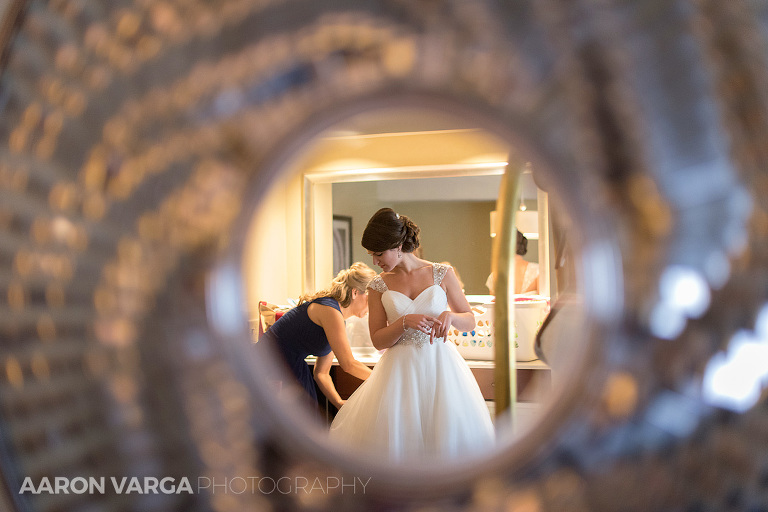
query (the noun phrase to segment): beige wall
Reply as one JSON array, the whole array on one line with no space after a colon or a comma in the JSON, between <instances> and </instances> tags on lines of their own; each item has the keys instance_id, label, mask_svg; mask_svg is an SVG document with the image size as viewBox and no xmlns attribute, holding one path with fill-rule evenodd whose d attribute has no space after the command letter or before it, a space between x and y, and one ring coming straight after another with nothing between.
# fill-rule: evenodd
<instances>
[{"instance_id":1,"label":"beige wall","mask_svg":"<svg viewBox=\"0 0 768 512\"><path fill-rule=\"evenodd\" d=\"M411 217L421 229L421 242L424 258L431 261L449 261L459 273L465 287L465 294L485 294L489 293L485 283L490 272L491 261L490 213L495 207L495 202L430 201L399 203L392 206L395 210Z\"/></svg>"},{"instance_id":2,"label":"beige wall","mask_svg":"<svg viewBox=\"0 0 768 512\"><path fill-rule=\"evenodd\" d=\"M302 291L302 273L303 257L301 200L302 196L302 179L298 176L286 178L272 186L255 214L245 242L243 269L248 307L250 317L254 318L258 310L258 302L263 300L274 304L285 304L288 297L298 297Z\"/></svg>"},{"instance_id":3,"label":"beige wall","mask_svg":"<svg viewBox=\"0 0 768 512\"><path fill-rule=\"evenodd\" d=\"M353 258L371 265L371 259L360 245L363 230L370 216L380 207L391 207L399 213L409 216L421 229L421 241L424 258L433 261L449 261L458 271L464 283L466 294L488 294L485 282L490 272L491 256L490 213L495 207L494 201L433 201L381 203L377 198L375 182L339 183L333 185L333 214L352 216Z\"/></svg>"},{"instance_id":4,"label":"beige wall","mask_svg":"<svg viewBox=\"0 0 768 512\"><path fill-rule=\"evenodd\" d=\"M363 231L368 220L375 211L383 206L378 202L375 181L347 183L337 183L333 185L333 214L352 217L352 238L353 260L365 262L368 266L372 265L371 258L360 244ZM376 268L377 272L381 270Z\"/></svg>"}]
</instances>

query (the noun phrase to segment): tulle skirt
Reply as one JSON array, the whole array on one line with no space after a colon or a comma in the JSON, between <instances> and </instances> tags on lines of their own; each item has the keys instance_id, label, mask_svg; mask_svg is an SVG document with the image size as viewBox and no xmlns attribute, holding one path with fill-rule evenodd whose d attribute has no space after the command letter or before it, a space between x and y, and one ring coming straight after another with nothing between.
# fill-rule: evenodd
<instances>
[{"instance_id":1,"label":"tulle skirt","mask_svg":"<svg viewBox=\"0 0 768 512\"><path fill-rule=\"evenodd\" d=\"M494 430L489 411L475 379L466 363L453 344L439 341L432 344L426 343L419 347L414 344L396 344L385 352L369 377L352 395L338 413L330 428L331 438L353 450L398 461L412 459L470 457L481 455L489 451L494 443Z\"/></svg>"}]
</instances>

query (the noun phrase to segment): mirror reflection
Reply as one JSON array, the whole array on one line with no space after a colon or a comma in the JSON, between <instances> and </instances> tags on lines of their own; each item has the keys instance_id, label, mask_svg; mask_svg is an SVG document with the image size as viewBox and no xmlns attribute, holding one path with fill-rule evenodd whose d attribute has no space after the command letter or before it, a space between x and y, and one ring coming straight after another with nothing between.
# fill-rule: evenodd
<instances>
[{"instance_id":1,"label":"mirror reflection","mask_svg":"<svg viewBox=\"0 0 768 512\"><path fill-rule=\"evenodd\" d=\"M535 167L524 162L513 170L517 182L514 277L514 332L507 341L494 338L494 277L491 265L493 241L499 228L496 211L500 180L516 148L471 121L435 111L391 108L365 112L317 135L282 174L254 216L244 257L249 311L256 350L276 359L283 371L274 392L301 397L338 447L393 462L476 457L491 453L496 443L517 439L534 426L557 397L557 392L577 366L583 321L573 258L568 248L569 219L535 183ZM495 346L507 342L514 355L509 376L516 391L509 410L496 410Z\"/></svg>"}]
</instances>

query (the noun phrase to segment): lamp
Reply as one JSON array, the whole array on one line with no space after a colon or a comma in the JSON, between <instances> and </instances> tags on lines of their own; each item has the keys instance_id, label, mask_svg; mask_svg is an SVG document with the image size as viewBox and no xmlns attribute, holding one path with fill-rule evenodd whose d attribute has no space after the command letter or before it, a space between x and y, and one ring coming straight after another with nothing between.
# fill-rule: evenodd
<instances>
[{"instance_id":1,"label":"lamp","mask_svg":"<svg viewBox=\"0 0 768 512\"><path fill-rule=\"evenodd\" d=\"M538 217L538 211L518 211L516 214L516 227L527 239L539 240ZM496 218L497 220L496 210L490 212L490 234L491 238L495 238L497 231Z\"/></svg>"},{"instance_id":2,"label":"lamp","mask_svg":"<svg viewBox=\"0 0 768 512\"><path fill-rule=\"evenodd\" d=\"M516 221L515 223L517 228L527 239L539 240L539 216L537 211L525 210L527 211L518 211L516 214Z\"/></svg>"},{"instance_id":3,"label":"lamp","mask_svg":"<svg viewBox=\"0 0 768 512\"><path fill-rule=\"evenodd\" d=\"M515 214L515 225L525 237L530 240L539 240L539 212L526 210ZM491 238L496 237L496 210L491 211Z\"/></svg>"}]
</instances>

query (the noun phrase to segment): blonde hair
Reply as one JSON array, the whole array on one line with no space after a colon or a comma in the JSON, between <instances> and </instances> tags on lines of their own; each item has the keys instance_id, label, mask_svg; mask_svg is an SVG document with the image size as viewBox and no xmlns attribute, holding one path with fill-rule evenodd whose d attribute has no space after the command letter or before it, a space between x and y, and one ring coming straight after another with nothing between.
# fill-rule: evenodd
<instances>
[{"instance_id":1,"label":"blonde hair","mask_svg":"<svg viewBox=\"0 0 768 512\"><path fill-rule=\"evenodd\" d=\"M355 289L364 294L370 281L376 276L376 272L365 264L361 262L356 262L348 269L341 270L333 280L329 288L310 294L302 295L299 300L299 304L304 302L308 302L321 297L330 297L336 300L341 307L347 307L351 304L352 298L352 290Z\"/></svg>"}]
</instances>

